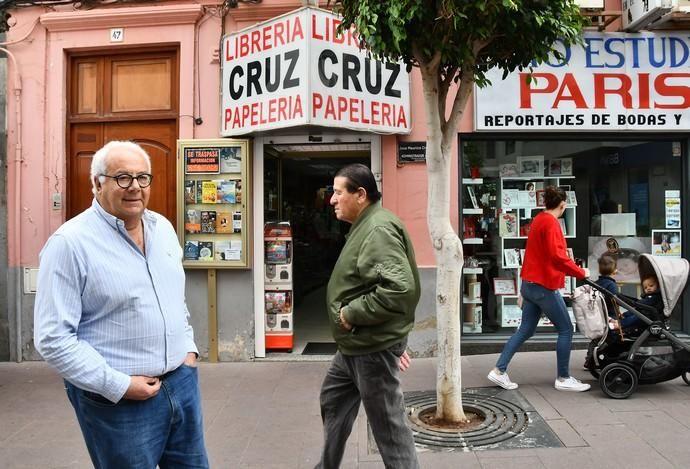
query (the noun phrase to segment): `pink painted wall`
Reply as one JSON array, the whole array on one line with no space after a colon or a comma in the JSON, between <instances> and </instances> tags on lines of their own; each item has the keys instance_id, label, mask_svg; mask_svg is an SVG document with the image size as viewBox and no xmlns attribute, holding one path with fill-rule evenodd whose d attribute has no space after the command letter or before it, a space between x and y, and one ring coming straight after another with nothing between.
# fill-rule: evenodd
<instances>
[{"instance_id":1,"label":"pink painted wall","mask_svg":"<svg viewBox=\"0 0 690 469\"><path fill-rule=\"evenodd\" d=\"M8 249L10 266L37 266L39 252L49 235L65 221L65 210L52 210L51 193L60 191L65 198L66 140L66 51L153 44L180 44L180 100L180 115L193 115L194 96L194 22L186 24L151 25L151 19L160 13L160 7L147 5L139 8L99 9L75 12L70 8L55 8L55 12L40 8L24 8L11 11L16 23L8 33L8 43L25 38L19 42L6 46L17 61L9 64L8 95L14 97L17 86L15 78L17 72L21 78L21 118L23 122L21 136L21 183L18 188L15 180L17 168L15 158L10 157L8 172ZM19 140L17 133L17 104L14 99L8 101L8 153L13 156ZM193 119L182 117L179 126L180 138L188 138L194 136ZM109 40L110 27L125 27L125 41L114 45ZM197 2L180 2L169 5L173 7L183 6L181 16L189 16L194 8L201 10ZM19 207L21 231L18 242L16 229L17 197L21 198ZM142 14L126 16L121 14L135 10ZM217 84L210 94L217 95ZM88 180L73 183L89 184ZM215 121L209 117L208 123Z\"/></svg>"},{"instance_id":2,"label":"pink painted wall","mask_svg":"<svg viewBox=\"0 0 690 469\"><path fill-rule=\"evenodd\" d=\"M16 59L17 67L10 63L8 83L8 170L9 261L11 266L37 266L39 252L49 235L64 222L65 210L52 210L52 192L61 192L65 203L66 95L66 51L155 44L180 44L180 105L179 138L215 138L219 136L219 78L218 46L222 32L221 20L211 9L194 22L166 25L160 12L175 9L186 11L217 6L218 2L189 0L136 5L128 4L124 7L74 11L71 7L15 9L11 14L17 22L8 33L9 42L29 37L7 47ZM426 224L426 173L424 164L396 165L397 139L422 141L426 139L420 77L416 70L413 74L411 98L412 132L409 136L384 136L382 140L385 204L402 218L411 234L416 247L418 262L421 266L435 265ZM225 34L301 7L303 2L293 0L265 0L259 5L242 5L230 11L226 19ZM14 182L17 166L14 159L17 142L17 108L13 97L16 85L12 77L15 70L21 76L22 158L20 187ZM452 224L458 231L457 184L453 183L451 199ZM109 40L110 27L125 27L125 41L113 44ZM469 105L460 127L464 132L472 129L472 109ZM15 217L18 196L20 196L21 241L17 240ZM457 158L454 158L450 176L453 181L457 178ZM193 117L202 117L203 125L195 126ZM453 152L457 154L457 141Z\"/></svg>"}]
</instances>

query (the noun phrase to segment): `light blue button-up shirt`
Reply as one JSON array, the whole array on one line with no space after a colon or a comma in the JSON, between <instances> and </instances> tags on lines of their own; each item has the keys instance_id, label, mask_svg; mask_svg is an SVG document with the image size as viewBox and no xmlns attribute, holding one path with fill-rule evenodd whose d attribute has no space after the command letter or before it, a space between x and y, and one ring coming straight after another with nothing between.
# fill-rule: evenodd
<instances>
[{"instance_id":1,"label":"light blue button-up shirt","mask_svg":"<svg viewBox=\"0 0 690 469\"><path fill-rule=\"evenodd\" d=\"M132 375L158 376L175 369L183 363L188 352L197 352L185 300L185 275L181 263L182 251L172 225L162 215L146 210L143 216L145 255L129 237L123 221L107 213L95 199L90 208L62 225L49 239L41 252L34 315L34 340L37 349L48 363L57 369L61 376L79 388L100 394L114 402L119 401L128 389Z\"/></svg>"}]
</instances>

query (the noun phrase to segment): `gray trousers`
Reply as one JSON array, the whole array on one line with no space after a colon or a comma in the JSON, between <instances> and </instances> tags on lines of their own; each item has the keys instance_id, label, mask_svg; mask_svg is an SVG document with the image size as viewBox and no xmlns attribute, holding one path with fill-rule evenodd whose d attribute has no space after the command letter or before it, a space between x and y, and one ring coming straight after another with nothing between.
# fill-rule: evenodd
<instances>
[{"instance_id":1,"label":"gray trousers","mask_svg":"<svg viewBox=\"0 0 690 469\"><path fill-rule=\"evenodd\" d=\"M333 360L322 385L320 397L321 412L324 428L324 446L322 456L316 469L336 469L340 466L347 441L362 402L372 431L386 468L393 469L419 469L412 432L407 425L402 392L399 377L399 359L406 347L406 340L383 351L359 356L342 355L338 350Z\"/></svg>"}]
</instances>

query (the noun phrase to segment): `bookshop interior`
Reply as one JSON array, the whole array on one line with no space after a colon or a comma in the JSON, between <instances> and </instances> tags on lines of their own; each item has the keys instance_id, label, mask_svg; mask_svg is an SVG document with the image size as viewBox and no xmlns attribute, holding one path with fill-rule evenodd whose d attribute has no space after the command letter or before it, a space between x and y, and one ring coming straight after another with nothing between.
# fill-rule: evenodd
<instances>
[{"instance_id":1,"label":"bookshop interior","mask_svg":"<svg viewBox=\"0 0 690 469\"><path fill-rule=\"evenodd\" d=\"M568 255L581 260L590 268L593 281L598 275L598 257L607 252L617 258L617 272L613 275L623 294L638 297L641 293L637 261L640 253L667 256L681 256L681 163L683 151L681 142L670 140L633 141L608 138L585 140L532 139L526 140L462 139L460 201L461 236L465 255L462 284L462 315L463 334L510 334L520 324L521 312L517 304L520 287L520 270L532 219L543 207L543 190L549 186L557 186L565 191L567 208L559 220L566 239ZM575 278L567 277L562 292L575 326L569 299L576 285ZM681 313L670 316L672 329L681 329ZM538 331L552 332L549 321L543 316Z\"/></svg>"},{"instance_id":2,"label":"bookshop interior","mask_svg":"<svg viewBox=\"0 0 690 469\"><path fill-rule=\"evenodd\" d=\"M361 163L370 166L370 143L342 144L314 144L299 145L264 145L264 188L265 258L267 275L265 279L266 327L266 348L268 352L283 352L302 353L309 343L319 344L333 342L325 309L327 284L334 265L345 242L345 235L351 225L337 220L330 202L334 175L340 168L353 163ZM287 282L271 272L285 268L289 263L292 275L284 275ZM275 341L282 334L293 334L293 339L287 342ZM272 226L288 226L283 222L290 222L288 231L271 231Z\"/></svg>"}]
</instances>

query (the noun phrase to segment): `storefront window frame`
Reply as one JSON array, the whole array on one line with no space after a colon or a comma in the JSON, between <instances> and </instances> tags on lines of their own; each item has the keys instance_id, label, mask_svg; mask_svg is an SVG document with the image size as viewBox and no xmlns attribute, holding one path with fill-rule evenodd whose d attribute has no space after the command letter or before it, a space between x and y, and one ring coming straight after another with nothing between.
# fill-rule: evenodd
<instances>
[{"instance_id":1,"label":"storefront window frame","mask_svg":"<svg viewBox=\"0 0 690 469\"><path fill-rule=\"evenodd\" d=\"M683 257L690 260L690 219L690 215L685 208L690 205L686 202L690 196L690 139L687 133L636 133L632 134L610 133L593 133L589 135L584 135L561 132L546 133L542 132L517 133L513 132L500 133L491 132L475 132L471 133L458 133L458 160L457 181L458 185L457 198L459 217L459 236L462 240L463 230L463 193L465 186L463 179L471 178L466 158L464 142L493 142L502 141L513 142L530 140L549 141L570 141L574 140L597 142L614 139L617 141L680 142L680 154L681 178L680 188L681 194L681 238ZM690 286L686 286L680 300L682 315L680 319L681 329L673 331L687 339L690 334ZM477 333L461 331L464 338L480 337L505 336L507 332L500 331L494 332L485 332ZM464 303L461 295L460 313L462 318ZM549 332L537 332L543 336Z\"/></svg>"}]
</instances>

